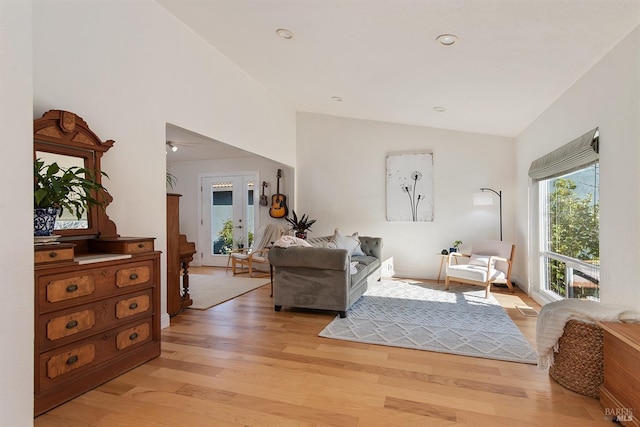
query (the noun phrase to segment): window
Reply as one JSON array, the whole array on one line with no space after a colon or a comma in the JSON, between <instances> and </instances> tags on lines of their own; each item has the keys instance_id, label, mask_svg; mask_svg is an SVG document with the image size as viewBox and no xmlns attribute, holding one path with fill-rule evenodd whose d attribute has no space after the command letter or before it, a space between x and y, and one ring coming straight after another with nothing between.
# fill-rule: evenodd
<instances>
[{"instance_id":1,"label":"window","mask_svg":"<svg viewBox=\"0 0 640 427\"><path fill-rule=\"evenodd\" d=\"M529 174L538 185L539 199L538 225L539 229L538 250L540 289L553 299L564 298L578 298L599 300L599 165L598 161L599 141L599 132L597 128L577 139L538 159L532 163Z\"/></svg>"},{"instance_id":2,"label":"window","mask_svg":"<svg viewBox=\"0 0 640 427\"><path fill-rule=\"evenodd\" d=\"M539 185L541 200L540 224L541 232L540 246L541 274L543 289L564 298L586 298L599 300L599 164L595 164L562 176L541 181Z\"/></svg>"}]
</instances>

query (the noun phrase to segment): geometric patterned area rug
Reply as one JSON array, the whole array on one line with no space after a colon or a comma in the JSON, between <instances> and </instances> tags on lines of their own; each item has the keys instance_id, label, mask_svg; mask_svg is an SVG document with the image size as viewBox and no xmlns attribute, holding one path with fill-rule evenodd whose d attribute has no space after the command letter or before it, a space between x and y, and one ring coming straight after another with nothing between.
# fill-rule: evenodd
<instances>
[{"instance_id":1,"label":"geometric patterned area rug","mask_svg":"<svg viewBox=\"0 0 640 427\"><path fill-rule=\"evenodd\" d=\"M538 364L537 353L493 296L484 297L485 289L481 287L457 284L446 291L443 284L427 284L411 282L383 280L369 287L367 291L351 308L344 319L337 317L318 335L327 338L399 347L532 364Z\"/></svg>"}]
</instances>

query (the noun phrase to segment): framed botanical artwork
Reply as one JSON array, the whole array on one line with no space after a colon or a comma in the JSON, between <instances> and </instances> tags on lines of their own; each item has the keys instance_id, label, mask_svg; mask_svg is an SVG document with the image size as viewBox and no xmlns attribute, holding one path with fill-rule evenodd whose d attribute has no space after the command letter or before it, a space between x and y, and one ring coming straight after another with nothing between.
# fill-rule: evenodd
<instances>
[{"instance_id":1,"label":"framed botanical artwork","mask_svg":"<svg viewBox=\"0 0 640 427\"><path fill-rule=\"evenodd\" d=\"M388 155L386 159L386 217L388 221L431 222L434 217L433 192L433 153L413 153L407 154Z\"/></svg>"}]
</instances>

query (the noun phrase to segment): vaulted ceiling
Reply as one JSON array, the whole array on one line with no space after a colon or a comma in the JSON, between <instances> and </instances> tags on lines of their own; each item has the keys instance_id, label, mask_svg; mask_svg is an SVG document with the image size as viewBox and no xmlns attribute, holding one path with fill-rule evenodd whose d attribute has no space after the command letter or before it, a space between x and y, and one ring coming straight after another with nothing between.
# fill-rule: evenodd
<instances>
[{"instance_id":1,"label":"vaulted ceiling","mask_svg":"<svg viewBox=\"0 0 640 427\"><path fill-rule=\"evenodd\" d=\"M640 22L640 0L209 0L156 0L166 9L255 79L298 111L419 125L515 137ZM442 46L435 41L439 34L455 34L459 40L453 46ZM282 28L292 31L293 39L283 39L275 31ZM445 112L435 111L433 107L445 107Z\"/></svg>"}]
</instances>

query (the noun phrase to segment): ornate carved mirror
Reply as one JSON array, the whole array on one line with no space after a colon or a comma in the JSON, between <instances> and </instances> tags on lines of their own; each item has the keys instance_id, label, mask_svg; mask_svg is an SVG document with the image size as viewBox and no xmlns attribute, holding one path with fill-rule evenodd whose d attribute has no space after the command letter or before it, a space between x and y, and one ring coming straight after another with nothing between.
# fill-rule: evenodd
<instances>
[{"instance_id":1,"label":"ornate carved mirror","mask_svg":"<svg viewBox=\"0 0 640 427\"><path fill-rule=\"evenodd\" d=\"M47 165L56 162L62 167L76 166L95 171L95 180L101 183L101 156L113 146L114 140L101 141L99 137L92 132L84 120L76 114L61 110L49 110L41 118L34 120L34 159L43 159ZM113 237L117 236L115 224L111 221L105 211L106 207L112 200L111 196L106 192L106 202L104 209L98 206L89 206L84 216L79 220L68 212L63 212L61 217L56 221L55 233L63 236L94 237Z\"/></svg>"}]
</instances>

